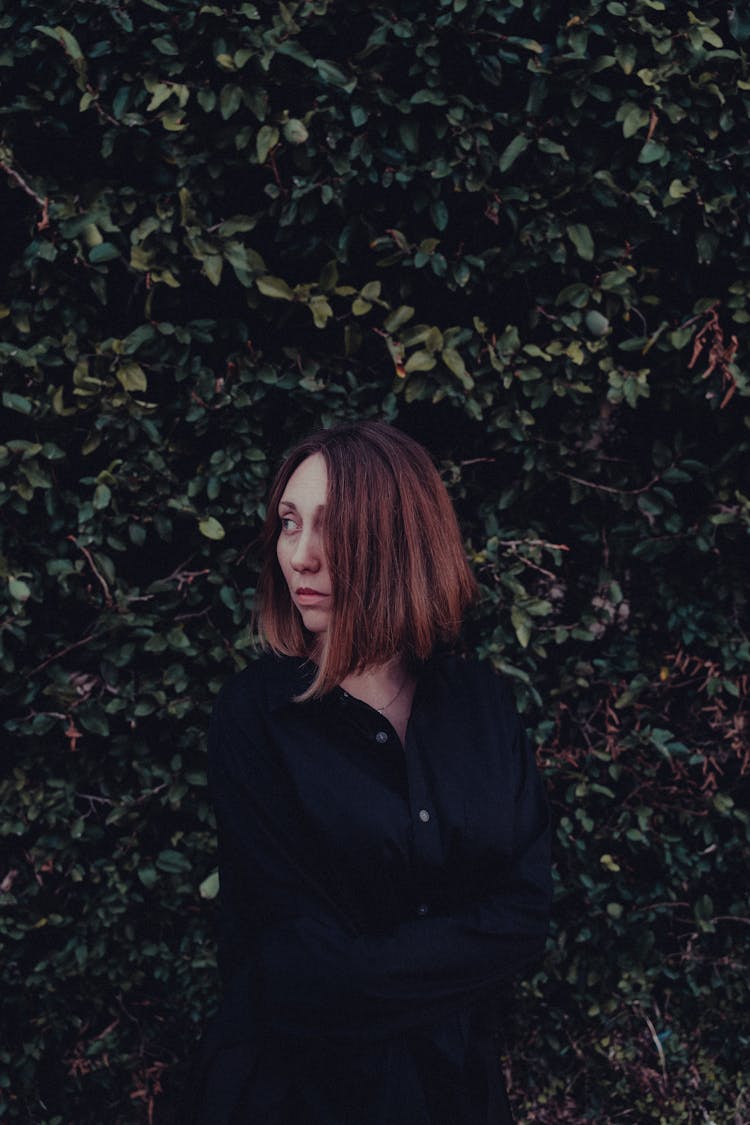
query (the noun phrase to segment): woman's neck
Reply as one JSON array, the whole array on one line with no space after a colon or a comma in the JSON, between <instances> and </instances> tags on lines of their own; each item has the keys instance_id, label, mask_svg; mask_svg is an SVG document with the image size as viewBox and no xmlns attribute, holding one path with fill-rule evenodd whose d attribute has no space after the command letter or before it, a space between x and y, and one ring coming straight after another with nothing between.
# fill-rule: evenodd
<instances>
[{"instance_id":1,"label":"woman's neck","mask_svg":"<svg viewBox=\"0 0 750 1125\"><path fill-rule=\"evenodd\" d=\"M384 716L395 727L403 743L416 684L416 680L403 657L396 657L381 665L370 666L361 672L350 673L342 680L340 685L347 693L364 702Z\"/></svg>"}]
</instances>

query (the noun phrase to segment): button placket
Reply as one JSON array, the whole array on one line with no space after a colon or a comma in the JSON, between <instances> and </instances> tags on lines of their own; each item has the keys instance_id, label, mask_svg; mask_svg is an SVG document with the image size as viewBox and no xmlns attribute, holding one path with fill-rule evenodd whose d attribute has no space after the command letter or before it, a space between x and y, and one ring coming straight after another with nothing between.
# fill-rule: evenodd
<instances>
[{"instance_id":1,"label":"button placket","mask_svg":"<svg viewBox=\"0 0 750 1125\"><path fill-rule=\"evenodd\" d=\"M413 844L415 856L415 897L414 910L417 918L427 919L431 912L430 903L420 896L430 894L426 872L440 863L440 835L434 810L430 808L432 797L422 759L423 751L420 741L419 715L413 716L404 746L409 790L409 804L412 822L415 826L413 834ZM420 878L420 868L425 874Z\"/></svg>"}]
</instances>

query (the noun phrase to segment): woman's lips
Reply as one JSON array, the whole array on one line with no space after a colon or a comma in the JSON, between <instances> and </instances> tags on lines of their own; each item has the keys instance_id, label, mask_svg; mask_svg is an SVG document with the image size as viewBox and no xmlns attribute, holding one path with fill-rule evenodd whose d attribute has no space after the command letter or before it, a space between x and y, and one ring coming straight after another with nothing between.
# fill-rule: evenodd
<instances>
[{"instance_id":1,"label":"woman's lips","mask_svg":"<svg viewBox=\"0 0 750 1125\"><path fill-rule=\"evenodd\" d=\"M309 604L326 599L330 596L323 592L308 588L303 587L296 590L296 597L299 602L305 604Z\"/></svg>"}]
</instances>

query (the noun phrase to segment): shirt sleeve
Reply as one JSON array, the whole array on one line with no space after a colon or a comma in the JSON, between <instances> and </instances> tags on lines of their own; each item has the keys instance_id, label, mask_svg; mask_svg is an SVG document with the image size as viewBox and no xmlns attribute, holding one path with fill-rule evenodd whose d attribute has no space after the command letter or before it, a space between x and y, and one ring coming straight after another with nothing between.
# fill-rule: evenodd
<instances>
[{"instance_id":1,"label":"shirt sleeve","mask_svg":"<svg viewBox=\"0 0 750 1125\"><path fill-rule=\"evenodd\" d=\"M541 955L545 944L551 895L549 810L532 749L516 717L513 749L516 784L512 859L498 872L497 889L457 912L409 920L384 936L360 933L345 902L336 893L335 872L320 866L318 853L301 828L292 793L285 792L285 779L260 739L253 745L227 712L218 707L211 730L212 783L220 837L220 878L231 890L234 877L227 868L249 854L264 886L264 900L273 886L275 902L257 903L252 939L246 954L256 963L269 1026L285 1034L313 1038L376 1039L423 1024L491 997L501 985ZM231 941L233 902L224 903L230 922L223 927L225 940ZM241 909L248 911L247 891ZM246 961L240 980L248 977ZM242 770L231 767L241 759Z\"/></svg>"}]
</instances>

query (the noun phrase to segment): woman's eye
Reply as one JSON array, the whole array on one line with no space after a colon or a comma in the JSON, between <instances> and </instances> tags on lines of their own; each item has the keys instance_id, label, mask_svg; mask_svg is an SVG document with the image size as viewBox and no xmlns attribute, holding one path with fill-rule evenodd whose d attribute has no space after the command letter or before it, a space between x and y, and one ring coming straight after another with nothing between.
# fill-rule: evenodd
<instances>
[{"instance_id":1,"label":"woman's eye","mask_svg":"<svg viewBox=\"0 0 750 1125\"><path fill-rule=\"evenodd\" d=\"M294 519L290 516L284 516L280 518L280 522L282 530L286 531L290 531L296 529L296 524Z\"/></svg>"}]
</instances>

